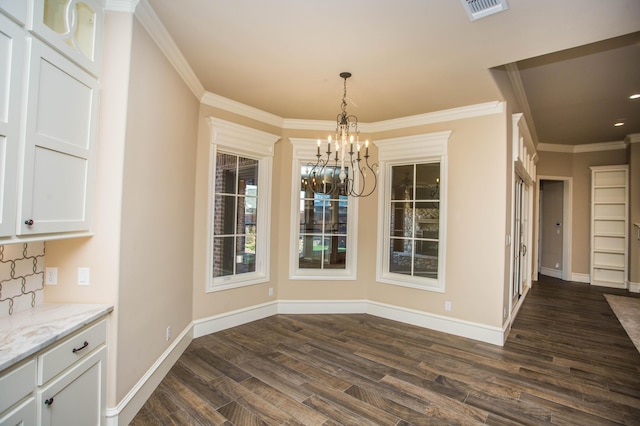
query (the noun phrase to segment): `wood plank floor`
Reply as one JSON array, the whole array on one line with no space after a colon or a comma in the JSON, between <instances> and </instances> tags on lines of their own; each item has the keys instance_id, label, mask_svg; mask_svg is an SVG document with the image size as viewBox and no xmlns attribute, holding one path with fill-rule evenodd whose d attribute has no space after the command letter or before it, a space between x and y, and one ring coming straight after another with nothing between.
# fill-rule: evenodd
<instances>
[{"instance_id":1,"label":"wood plank floor","mask_svg":"<svg viewBox=\"0 0 640 426\"><path fill-rule=\"evenodd\" d=\"M527 296L503 348L367 315L278 315L195 339L133 420L133 425L391 425L471 424L640 425L640 355L606 302L603 293L640 297L623 291L599 288L542 277Z\"/></svg>"}]
</instances>

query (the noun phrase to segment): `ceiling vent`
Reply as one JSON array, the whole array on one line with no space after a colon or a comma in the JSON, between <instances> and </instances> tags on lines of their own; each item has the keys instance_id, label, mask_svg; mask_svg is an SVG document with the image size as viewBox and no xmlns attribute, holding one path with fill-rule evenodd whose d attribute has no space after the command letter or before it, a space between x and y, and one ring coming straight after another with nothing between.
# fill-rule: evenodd
<instances>
[{"instance_id":1,"label":"ceiling vent","mask_svg":"<svg viewBox=\"0 0 640 426\"><path fill-rule=\"evenodd\" d=\"M468 15L471 21L472 21L509 9L506 0L461 0Z\"/></svg>"}]
</instances>

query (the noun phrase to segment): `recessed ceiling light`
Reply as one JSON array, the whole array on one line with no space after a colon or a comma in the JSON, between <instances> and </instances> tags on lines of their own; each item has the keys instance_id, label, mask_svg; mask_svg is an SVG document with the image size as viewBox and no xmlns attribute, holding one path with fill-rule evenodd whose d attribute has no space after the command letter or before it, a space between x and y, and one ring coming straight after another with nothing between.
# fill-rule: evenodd
<instances>
[{"instance_id":1,"label":"recessed ceiling light","mask_svg":"<svg viewBox=\"0 0 640 426\"><path fill-rule=\"evenodd\" d=\"M631 95L630 94L629 99L633 100L638 99L640 98L640 93L636 93Z\"/></svg>"},{"instance_id":2,"label":"recessed ceiling light","mask_svg":"<svg viewBox=\"0 0 640 426\"><path fill-rule=\"evenodd\" d=\"M619 127L624 126L624 121L618 120L620 121L615 122L614 125L615 127Z\"/></svg>"}]
</instances>

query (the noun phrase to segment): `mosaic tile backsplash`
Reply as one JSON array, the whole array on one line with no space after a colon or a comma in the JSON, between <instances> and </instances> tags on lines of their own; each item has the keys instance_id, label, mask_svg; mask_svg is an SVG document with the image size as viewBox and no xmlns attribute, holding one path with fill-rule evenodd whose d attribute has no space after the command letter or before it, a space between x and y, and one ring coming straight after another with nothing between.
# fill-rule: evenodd
<instances>
[{"instance_id":1,"label":"mosaic tile backsplash","mask_svg":"<svg viewBox=\"0 0 640 426\"><path fill-rule=\"evenodd\" d=\"M45 242L31 242L22 244L0 245L0 317L5 317L30 308L43 302L44 293Z\"/></svg>"}]
</instances>

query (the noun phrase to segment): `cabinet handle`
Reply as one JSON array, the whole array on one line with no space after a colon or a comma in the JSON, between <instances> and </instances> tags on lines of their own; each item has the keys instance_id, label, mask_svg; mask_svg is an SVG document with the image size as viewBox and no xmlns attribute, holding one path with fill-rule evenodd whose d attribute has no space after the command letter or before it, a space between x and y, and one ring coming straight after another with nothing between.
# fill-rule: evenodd
<instances>
[{"instance_id":1,"label":"cabinet handle","mask_svg":"<svg viewBox=\"0 0 640 426\"><path fill-rule=\"evenodd\" d=\"M24 221L25 225L32 226L34 223L33 219L29 219Z\"/></svg>"},{"instance_id":2,"label":"cabinet handle","mask_svg":"<svg viewBox=\"0 0 640 426\"><path fill-rule=\"evenodd\" d=\"M77 348L73 348L72 352L75 353L76 353L82 350L88 346L90 344L86 341L84 341L83 345L81 347Z\"/></svg>"},{"instance_id":3,"label":"cabinet handle","mask_svg":"<svg viewBox=\"0 0 640 426\"><path fill-rule=\"evenodd\" d=\"M44 401L44 404L50 406L53 404L54 400L54 398L52 397Z\"/></svg>"}]
</instances>

